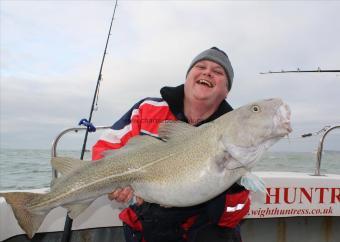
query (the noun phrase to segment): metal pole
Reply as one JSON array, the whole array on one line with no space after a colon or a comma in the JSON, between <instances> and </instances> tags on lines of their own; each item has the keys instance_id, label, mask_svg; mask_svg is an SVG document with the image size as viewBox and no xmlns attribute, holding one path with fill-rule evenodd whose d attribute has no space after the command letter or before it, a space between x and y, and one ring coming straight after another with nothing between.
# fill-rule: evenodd
<instances>
[{"instance_id":1,"label":"metal pole","mask_svg":"<svg viewBox=\"0 0 340 242\"><path fill-rule=\"evenodd\" d=\"M323 70L319 68L320 69L314 70L302 70L298 69L296 70L292 70L284 71L286 70L276 71L260 72L260 74L273 74L290 73L307 73L324 72L340 72L340 70Z\"/></svg>"},{"instance_id":2,"label":"metal pole","mask_svg":"<svg viewBox=\"0 0 340 242\"><path fill-rule=\"evenodd\" d=\"M111 33L112 24L114 19L115 14L118 0L116 0L112 17L108 34L104 51L101 64L99 73L93 98L93 99L89 116L88 121L91 122L95 104L95 102L97 98L99 87L100 82L102 78L102 70L106 54L106 52L109 40ZM64 227L64 231L61 242L66 242L70 241L70 239L72 228L72 224L73 220L67 215ZM85 133L82 149L80 159L83 160L86 148L86 146L88 135L88 128Z\"/></svg>"},{"instance_id":3,"label":"metal pole","mask_svg":"<svg viewBox=\"0 0 340 242\"><path fill-rule=\"evenodd\" d=\"M317 159L315 171L314 176L319 176L321 175L320 170L321 166L321 162L323 149L323 144L326 136L331 130L335 129L340 128L340 125L335 125L337 126L330 127L323 135L319 142L319 144L317 152Z\"/></svg>"}]
</instances>

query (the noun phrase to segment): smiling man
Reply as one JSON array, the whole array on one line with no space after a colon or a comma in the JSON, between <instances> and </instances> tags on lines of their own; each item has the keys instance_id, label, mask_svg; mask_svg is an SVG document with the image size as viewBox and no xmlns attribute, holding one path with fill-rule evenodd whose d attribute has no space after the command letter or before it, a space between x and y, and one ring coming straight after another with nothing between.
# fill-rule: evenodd
<instances>
[{"instance_id":1,"label":"smiling man","mask_svg":"<svg viewBox=\"0 0 340 242\"><path fill-rule=\"evenodd\" d=\"M226 52L214 47L200 53L191 63L187 72L185 84L177 87L163 87L160 91L162 98L145 98L137 103L119 120L113 125L111 130L104 134L94 147L92 154L94 160L102 157L102 152L111 149L118 149L125 145L130 138L137 135L145 134L157 136L159 124L166 120L180 120L196 126L209 122L232 110L231 106L224 100L232 87L234 72ZM250 207L249 192L242 186L235 184L229 189L213 199L197 206L182 208L166 208L159 205L144 202L141 198L137 198L137 202L121 212L120 217L124 224L125 237L127 242L182 242L186 241L193 242L237 242L241 242L239 223L248 212ZM130 186L113 191L108 198L120 202L129 202L133 196L133 191Z\"/></svg>"},{"instance_id":2,"label":"smiling man","mask_svg":"<svg viewBox=\"0 0 340 242\"><path fill-rule=\"evenodd\" d=\"M184 87L185 94L184 97L184 112L190 123L195 124L200 120L204 120L208 118L216 111L223 100L227 97L228 91L231 87L234 73L229 60L225 53L215 47L214 47L203 52L193 60L188 70L186 81Z\"/></svg>"}]
</instances>

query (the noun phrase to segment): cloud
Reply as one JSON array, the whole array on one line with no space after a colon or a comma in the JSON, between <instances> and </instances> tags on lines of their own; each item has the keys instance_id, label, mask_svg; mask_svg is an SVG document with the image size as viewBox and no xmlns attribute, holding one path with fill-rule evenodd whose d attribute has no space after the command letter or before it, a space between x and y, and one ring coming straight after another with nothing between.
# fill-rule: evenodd
<instances>
[{"instance_id":1,"label":"cloud","mask_svg":"<svg viewBox=\"0 0 340 242\"><path fill-rule=\"evenodd\" d=\"M337 103L339 103L340 77L332 73L259 75L259 72L286 69L339 69L340 35L339 2L316 2L290 1L286 2L254 1L250 2L218 1L120 1L113 24L101 82L98 111L94 115L94 123L99 124L111 124L137 101L146 96L159 96L159 88L165 85L173 86L183 83L188 66L193 57L206 48L217 46L227 52L235 69L234 84L229 96L229 101L235 108L253 100L270 97L281 97L291 106L296 132L304 132L304 127L315 130L324 124L337 123L340 119ZM74 126L80 118L87 117L90 107L113 9L113 3L109 1L6 1L1 3L1 33L0 37L1 77L1 145L6 147L49 146L52 136L67 126Z\"/></svg>"}]
</instances>

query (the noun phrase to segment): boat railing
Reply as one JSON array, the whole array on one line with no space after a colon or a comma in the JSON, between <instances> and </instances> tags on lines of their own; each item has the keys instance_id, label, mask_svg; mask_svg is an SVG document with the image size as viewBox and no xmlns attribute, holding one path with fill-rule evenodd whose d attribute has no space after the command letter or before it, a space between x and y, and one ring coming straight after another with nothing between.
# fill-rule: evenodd
<instances>
[{"instance_id":1,"label":"boat railing","mask_svg":"<svg viewBox=\"0 0 340 242\"><path fill-rule=\"evenodd\" d=\"M332 126L328 129L325 132L321 138L319 142L319 144L317 152L317 158L315 171L314 176L321 176L320 167L321 169L321 162L323 150L323 145L326 135L331 131L335 129L340 128L340 125L334 125L336 126Z\"/></svg>"},{"instance_id":2,"label":"boat railing","mask_svg":"<svg viewBox=\"0 0 340 242\"><path fill-rule=\"evenodd\" d=\"M314 176L321 176L321 170L320 172L321 167L321 163L323 150L323 145L325 138L329 132L335 129L340 128L340 125L336 125L328 128L324 133L319 142L319 144L317 152L317 158ZM62 136L70 132L86 131L87 127L72 127L74 128L69 128L64 130L58 134L52 143L51 156L53 157L57 157L57 147L58 143ZM58 176L58 172L53 168L52 169L52 177L55 178ZM96 129L107 129L111 128L111 126L97 126Z\"/></svg>"},{"instance_id":3,"label":"boat railing","mask_svg":"<svg viewBox=\"0 0 340 242\"><path fill-rule=\"evenodd\" d=\"M66 129L59 133L53 141L52 143L51 154L52 157L57 157L57 147L58 143L62 136L70 132L75 132L77 133L79 131L86 131L87 127L72 127L74 128L70 128ZM113 126L96 126L96 128L97 130L102 129L108 129L112 127ZM52 177L55 178L58 176L58 172L52 167Z\"/></svg>"}]
</instances>

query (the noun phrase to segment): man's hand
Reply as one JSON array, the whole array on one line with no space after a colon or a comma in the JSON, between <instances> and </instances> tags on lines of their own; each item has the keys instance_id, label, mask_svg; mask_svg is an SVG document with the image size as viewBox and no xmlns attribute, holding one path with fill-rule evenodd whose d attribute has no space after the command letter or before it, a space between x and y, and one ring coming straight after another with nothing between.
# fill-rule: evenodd
<instances>
[{"instance_id":1,"label":"man's hand","mask_svg":"<svg viewBox=\"0 0 340 242\"><path fill-rule=\"evenodd\" d=\"M119 188L115 190L108 194L108 197L110 200L114 200L121 203L127 203L133 198L134 194L134 193L133 189L129 186L124 188ZM141 205L144 201L142 198L138 197L136 197L136 201L137 205Z\"/></svg>"}]
</instances>

